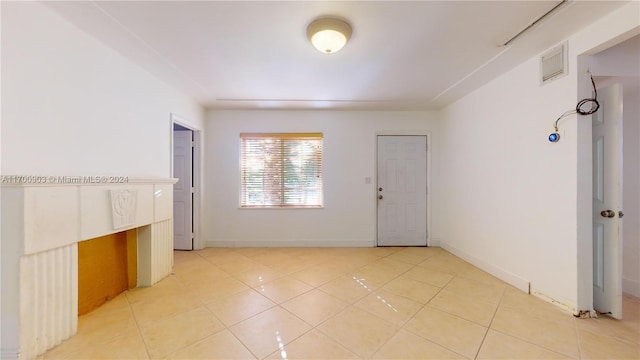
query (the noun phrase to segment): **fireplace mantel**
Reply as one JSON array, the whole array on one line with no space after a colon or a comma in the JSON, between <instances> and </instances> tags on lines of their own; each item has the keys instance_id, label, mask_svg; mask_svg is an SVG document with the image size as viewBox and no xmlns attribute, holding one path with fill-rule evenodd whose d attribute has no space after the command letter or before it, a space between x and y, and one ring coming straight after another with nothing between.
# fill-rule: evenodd
<instances>
[{"instance_id":1,"label":"fireplace mantel","mask_svg":"<svg viewBox=\"0 0 640 360\"><path fill-rule=\"evenodd\" d=\"M2 345L0 358L32 359L76 333L77 329L78 259L77 242L130 229L138 228L138 286L150 286L169 274L173 264L173 185L178 179L166 179L74 177L43 177L40 182L2 184L1 202L2 268Z\"/></svg>"}]
</instances>

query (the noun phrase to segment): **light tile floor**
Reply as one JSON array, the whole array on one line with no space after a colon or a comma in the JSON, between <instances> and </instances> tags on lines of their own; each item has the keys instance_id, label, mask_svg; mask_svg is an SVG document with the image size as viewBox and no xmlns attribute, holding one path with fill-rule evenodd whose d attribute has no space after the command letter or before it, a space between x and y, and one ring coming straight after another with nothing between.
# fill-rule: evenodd
<instances>
[{"instance_id":1,"label":"light tile floor","mask_svg":"<svg viewBox=\"0 0 640 360\"><path fill-rule=\"evenodd\" d=\"M439 248L327 248L317 249L295 248L209 248L201 251L176 252L174 273L154 286L127 291L100 308L79 318L79 334L41 356L46 359L161 359L361 359L554 359L558 358L589 359L640 359L640 300L625 297L623 322L603 316L597 319L576 319L570 314L510 286Z\"/></svg>"}]
</instances>

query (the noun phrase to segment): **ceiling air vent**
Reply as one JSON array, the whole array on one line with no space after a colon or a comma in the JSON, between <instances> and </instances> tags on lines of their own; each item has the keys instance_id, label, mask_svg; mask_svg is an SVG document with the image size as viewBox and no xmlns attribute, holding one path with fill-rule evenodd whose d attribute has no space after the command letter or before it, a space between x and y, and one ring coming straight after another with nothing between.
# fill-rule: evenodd
<instances>
[{"instance_id":1,"label":"ceiling air vent","mask_svg":"<svg viewBox=\"0 0 640 360\"><path fill-rule=\"evenodd\" d=\"M568 74L567 63L567 44L566 42L548 51L540 57L541 80L541 84L544 84Z\"/></svg>"}]
</instances>

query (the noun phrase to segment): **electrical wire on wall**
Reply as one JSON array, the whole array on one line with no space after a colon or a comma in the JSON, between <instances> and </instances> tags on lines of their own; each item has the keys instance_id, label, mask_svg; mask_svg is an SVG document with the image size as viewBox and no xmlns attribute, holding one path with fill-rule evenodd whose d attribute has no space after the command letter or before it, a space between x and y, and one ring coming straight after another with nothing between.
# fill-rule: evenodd
<instances>
[{"instance_id":1,"label":"electrical wire on wall","mask_svg":"<svg viewBox=\"0 0 640 360\"><path fill-rule=\"evenodd\" d=\"M599 101L598 103L597 98L597 91L593 77L589 71L589 74L592 85L594 96L593 98L586 98L579 101L575 109L568 111L564 113L555 121L554 126L555 132L550 134L548 138L549 142L557 142L560 138L558 124L561 119L570 115L575 114L583 115L584 116L593 114L597 112L600 107ZM591 108L587 109L584 107L589 104L591 104Z\"/></svg>"}]
</instances>

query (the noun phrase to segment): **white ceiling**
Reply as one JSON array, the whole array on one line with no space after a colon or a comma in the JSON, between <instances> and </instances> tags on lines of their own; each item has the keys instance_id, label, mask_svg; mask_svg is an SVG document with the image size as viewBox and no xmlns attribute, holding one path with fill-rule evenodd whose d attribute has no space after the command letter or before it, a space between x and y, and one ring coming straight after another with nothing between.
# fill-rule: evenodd
<instances>
[{"instance_id":1,"label":"white ceiling","mask_svg":"<svg viewBox=\"0 0 640 360\"><path fill-rule=\"evenodd\" d=\"M523 61L544 51L590 23L617 8L626 2L573 0L509 46L503 47L503 43L561 1L550 1L254 1L98 1L46 2L50 7L74 24L131 59L159 78L187 93L207 108L352 109L391 110L439 109ZM329 55L316 51L306 38L306 27L315 17L332 14L347 19L353 27L353 37L341 52Z\"/></svg>"}]
</instances>

